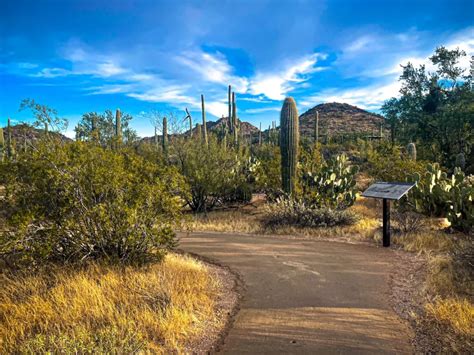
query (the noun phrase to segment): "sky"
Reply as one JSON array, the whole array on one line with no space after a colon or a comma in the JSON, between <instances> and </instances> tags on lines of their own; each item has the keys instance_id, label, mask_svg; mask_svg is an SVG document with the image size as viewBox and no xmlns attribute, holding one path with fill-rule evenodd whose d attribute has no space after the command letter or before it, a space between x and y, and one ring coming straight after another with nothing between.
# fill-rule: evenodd
<instances>
[{"instance_id":1,"label":"sky","mask_svg":"<svg viewBox=\"0 0 474 355\"><path fill-rule=\"evenodd\" d=\"M286 96L294 96L300 113L323 102L343 102L376 112L385 100L398 95L401 66L409 61L417 65L426 63L437 46L463 49L470 55L474 54L474 0L427 1L377 0L288 0L145 1L117 0L0 0L0 125L5 125L9 116L13 122L31 121L31 112L19 110L21 99L30 98L56 109L60 116L70 120L66 135L73 136L74 127L84 113L119 109L134 116L132 125L140 136L152 136L153 128L150 118L154 112L174 112L179 118L188 107L196 123L200 118L200 95L204 93L208 120L215 120L227 113L227 86L231 85L236 94L239 118L265 128L279 118L282 101ZM467 56L463 66L469 65Z\"/></svg>"}]
</instances>

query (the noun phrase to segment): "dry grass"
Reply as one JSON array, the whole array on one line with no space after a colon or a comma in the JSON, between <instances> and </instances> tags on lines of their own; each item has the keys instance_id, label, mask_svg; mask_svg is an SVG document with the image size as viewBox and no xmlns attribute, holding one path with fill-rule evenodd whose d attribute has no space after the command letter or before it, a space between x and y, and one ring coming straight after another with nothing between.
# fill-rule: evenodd
<instances>
[{"instance_id":1,"label":"dry grass","mask_svg":"<svg viewBox=\"0 0 474 355\"><path fill-rule=\"evenodd\" d=\"M349 209L362 217L356 224L348 226L340 226L325 228L305 228L289 226L282 226L269 230L264 229L261 224L260 218L264 212L264 205L262 204L257 207L251 206L246 206L240 209L228 210L218 210L207 213L207 215L194 215L189 224L189 229L193 231L204 231L227 232L262 234L293 235L317 238L340 238L358 240L373 238L381 225L380 218L373 206L375 206L374 200L371 200L359 197L355 205Z\"/></svg>"},{"instance_id":2,"label":"dry grass","mask_svg":"<svg viewBox=\"0 0 474 355\"><path fill-rule=\"evenodd\" d=\"M443 353L471 353L474 346L474 306L469 300L457 298L448 298L446 299L439 299L425 305L427 320L436 330L437 341L440 342Z\"/></svg>"},{"instance_id":3,"label":"dry grass","mask_svg":"<svg viewBox=\"0 0 474 355\"><path fill-rule=\"evenodd\" d=\"M162 263L141 268L110 266L91 264L80 269L54 267L32 276L27 273L0 273L0 353L86 353L123 353L142 352L165 353L186 351L188 346L212 327L219 326L215 314L215 304L219 289L219 284L203 263L187 257L169 254Z\"/></svg>"},{"instance_id":4,"label":"dry grass","mask_svg":"<svg viewBox=\"0 0 474 355\"><path fill-rule=\"evenodd\" d=\"M433 318L439 323L445 324L447 325L458 333L467 336L474 337L474 306L467 299L461 299L449 298L444 300L440 299L426 305L425 307L428 315Z\"/></svg>"}]
</instances>

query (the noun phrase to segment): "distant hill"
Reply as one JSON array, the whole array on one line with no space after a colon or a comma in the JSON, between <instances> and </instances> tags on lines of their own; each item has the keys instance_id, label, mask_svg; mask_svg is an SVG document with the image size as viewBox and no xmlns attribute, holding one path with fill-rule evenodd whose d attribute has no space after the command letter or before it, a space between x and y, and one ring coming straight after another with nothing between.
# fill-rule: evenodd
<instances>
[{"instance_id":1,"label":"distant hill","mask_svg":"<svg viewBox=\"0 0 474 355\"><path fill-rule=\"evenodd\" d=\"M331 136L335 136L343 134L358 134L377 137L380 133L380 127L384 122L384 118L380 115L366 111L355 106L343 103L323 103L314 107L301 114L299 118L300 130L301 137L313 137L316 117L316 112L319 112L319 131L321 138L327 133ZM252 141L257 143L259 129L251 123L239 120L240 126L244 136L247 137L252 136ZM215 121L209 121L206 123L208 132L213 132L220 133L225 126L229 127L229 121L228 117L223 117ZM264 140L268 135L269 129L265 129L262 133ZM142 141L152 142L154 137L145 137ZM275 114L275 122L279 125L279 113ZM384 127L384 135L386 136L390 133ZM197 128L193 127L193 135L197 133ZM197 123L201 121L195 118L193 122ZM183 134L188 136L189 130Z\"/></svg>"},{"instance_id":2,"label":"distant hill","mask_svg":"<svg viewBox=\"0 0 474 355\"><path fill-rule=\"evenodd\" d=\"M33 143L39 139L44 136L44 130L35 128L26 124L19 124L11 126L11 131L12 141L18 146L24 144L25 140L28 144ZM49 132L50 135L59 137L64 141L72 141L71 139L58 132ZM7 134L7 128L3 127L4 136L6 140Z\"/></svg>"},{"instance_id":3,"label":"distant hill","mask_svg":"<svg viewBox=\"0 0 474 355\"><path fill-rule=\"evenodd\" d=\"M358 134L379 135L380 129L380 125L384 123L384 118L380 115L372 113L351 105L343 103L332 103L326 103L318 105L300 115L300 135L309 136L313 135L316 116L316 112L319 112L319 131L322 136L327 131L330 135L349 134Z\"/></svg>"},{"instance_id":4,"label":"distant hill","mask_svg":"<svg viewBox=\"0 0 474 355\"><path fill-rule=\"evenodd\" d=\"M223 117L215 121L207 121L206 125L208 132L213 132L218 134L223 131L224 127L230 127L229 122L229 117ZM242 133L245 137L254 136L258 136L259 129L251 124L252 123L241 121L239 118L240 129ZM142 142L153 142L154 138L153 136L151 137L146 137L142 138ZM197 134L197 128L196 126L192 129L193 135ZM188 136L190 131L188 130L182 134ZM195 118L194 120L195 124L202 122L200 120L196 122Z\"/></svg>"}]
</instances>

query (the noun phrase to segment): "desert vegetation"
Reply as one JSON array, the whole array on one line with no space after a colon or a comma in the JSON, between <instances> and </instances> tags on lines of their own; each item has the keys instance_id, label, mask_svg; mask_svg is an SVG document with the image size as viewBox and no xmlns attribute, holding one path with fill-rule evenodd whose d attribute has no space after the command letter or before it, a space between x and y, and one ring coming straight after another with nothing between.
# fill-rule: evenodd
<instances>
[{"instance_id":1,"label":"desert vegetation","mask_svg":"<svg viewBox=\"0 0 474 355\"><path fill-rule=\"evenodd\" d=\"M339 131L341 126L326 120L318 110L299 115L295 99L284 100L278 123L266 130L251 128L237 117L237 96L228 86L228 115L217 122L206 121L205 96L201 95L202 115L197 121L189 112L153 115L154 136L140 140L131 125L132 116L119 110L84 114L76 127L76 140L65 139L59 132L65 123L55 110L27 98L21 105L35 116L34 127L9 125L0 131L1 232L0 237L1 289L0 352L182 352L209 328L219 324L214 312L220 284L203 263L173 253L178 230L207 230L300 235L312 238L330 238L365 241L380 241L380 215L376 202L361 198L359 193L374 181L415 182L415 188L394 206L394 242L401 248L426 255L428 266L423 312L417 315L421 323L433 323L440 334L438 350L464 351L474 344L473 269L472 265L474 213L474 97L471 80L456 66L465 53L440 47L430 59L437 70L433 74L410 64L403 68L401 98L389 100L382 109L384 116L372 115L367 131Z\"/></svg>"}]
</instances>

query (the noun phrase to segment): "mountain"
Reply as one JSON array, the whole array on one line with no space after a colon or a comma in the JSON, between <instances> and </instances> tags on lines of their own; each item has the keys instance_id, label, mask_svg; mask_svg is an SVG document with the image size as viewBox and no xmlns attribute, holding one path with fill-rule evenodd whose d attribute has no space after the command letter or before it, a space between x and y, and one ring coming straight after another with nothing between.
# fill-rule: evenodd
<instances>
[{"instance_id":1,"label":"mountain","mask_svg":"<svg viewBox=\"0 0 474 355\"><path fill-rule=\"evenodd\" d=\"M365 134L378 136L380 133L380 127L384 122L384 118L380 115L372 113L351 105L343 103L337 103L326 103L318 105L300 115L299 119L300 127L300 134L303 136L313 136L316 117L316 113L319 112L319 131L321 136L328 132L331 136L343 134Z\"/></svg>"},{"instance_id":2,"label":"mountain","mask_svg":"<svg viewBox=\"0 0 474 355\"><path fill-rule=\"evenodd\" d=\"M22 145L25 141L28 143L33 143L39 139L44 135L44 129L38 129L26 124L18 124L11 126L11 131L12 141L17 145ZM71 139L58 132L50 132L48 133L52 136L58 136L62 141L72 141ZM7 137L7 127L3 127L3 132L5 140Z\"/></svg>"},{"instance_id":3,"label":"mountain","mask_svg":"<svg viewBox=\"0 0 474 355\"><path fill-rule=\"evenodd\" d=\"M316 112L319 112L319 134L323 138L327 131L330 136L335 136L343 134L357 134L370 136L377 138L380 134L380 127L384 122L384 118L380 115L366 111L355 106L343 103L328 103L320 104L308 110L299 116L300 134L303 137L314 137L314 129L316 117ZM208 132L222 133L225 126L229 127L229 121L228 117L223 117L216 121L206 121ZM250 123L239 120L241 131L245 137L251 136L254 143L258 141L258 135L259 129ZM262 133L264 139L268 138L269 130L265 129ZM154 137L145 137L142 141L152 142ZM279 114L275 114L275 118L277 125L279 122ZM197 134L197 128L193 127L193 135ZM384 135L386 136L390 133L384 128ZM202 122L194 118L195 123ZM184 135L189 135L189 130L184 133Z\"/></svg>"},{"instance_id":4,"label":"mountain","mask_svg":"<svg viewBox=\"0 0 474 355\"><path fill-rule=\"evenodd\" d=\"M208 132L213 132L219 135L226 128L224 127L230 128L229 121L229 117L223 117L215 121L207 121L206 125ZM253 136L258 138L259 129L251 124L251 123L238 120L240 127L239 135L242 134L246 137ZM146 137L142 138L141 142L153 142L155 137L151 137ZM192 130L193 135L197 135L197 127L195 126ZM188 136L190 131L188 130L182 134ZM194 118L195 125L197 123L201 123L201 121L196 122ZM161 135L158 136L161 137Z\"/></svg>"}]
</instances>

